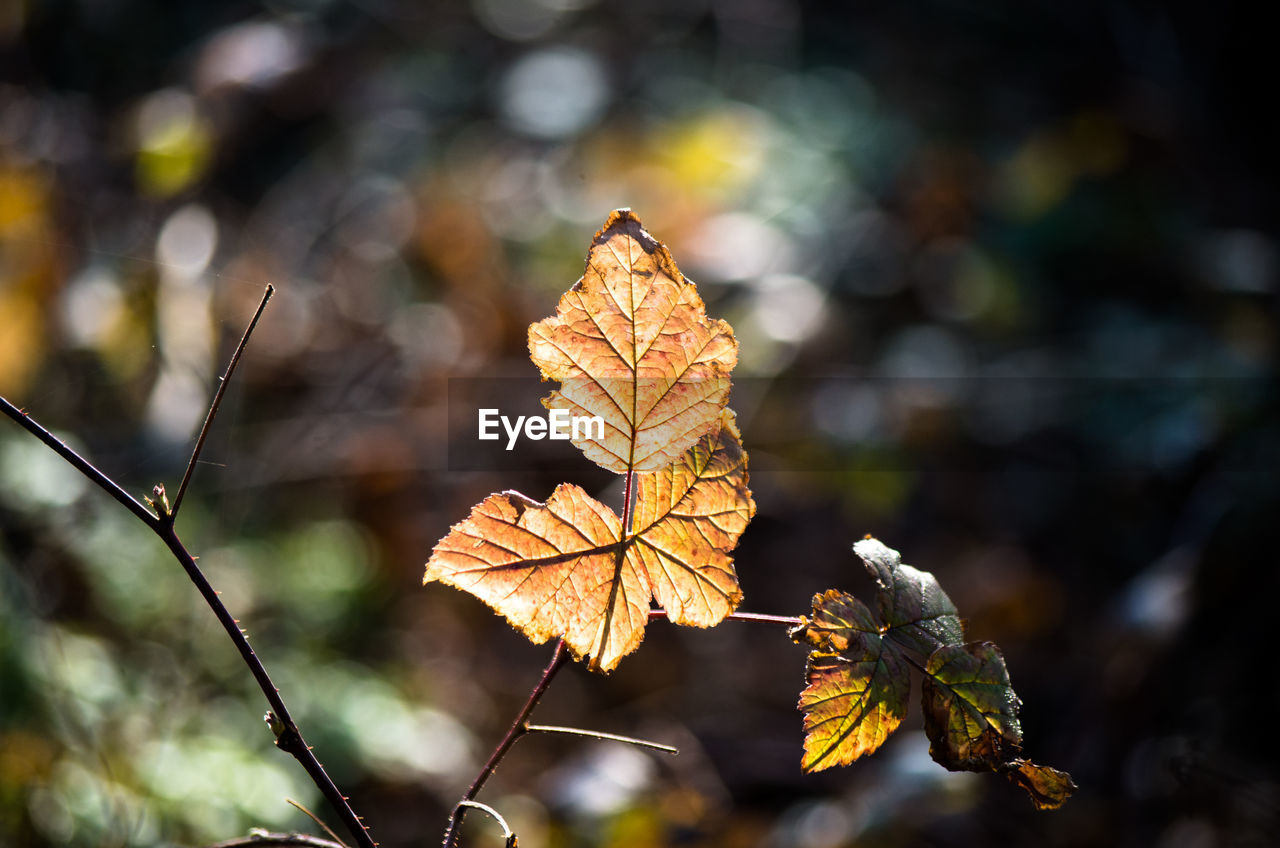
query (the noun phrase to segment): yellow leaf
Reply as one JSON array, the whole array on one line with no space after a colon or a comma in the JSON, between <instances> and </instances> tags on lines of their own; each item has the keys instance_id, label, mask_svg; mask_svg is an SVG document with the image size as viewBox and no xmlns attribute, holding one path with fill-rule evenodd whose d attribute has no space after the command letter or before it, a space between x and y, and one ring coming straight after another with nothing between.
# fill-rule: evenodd
<instances>
[{"instance_id":1,"label":"yellow leaf","mask_svg":"<svg viewBox=\"0 0 1280 848\"><path fill-rule=\"evenodd\" d=\"M544 505L511 491L489 496L436 545L426 569L423 584L437 580L468 592L491 606L536 644L561 635L576 657L591 656L593 665L609 671L642 640L651 594L646 579L622 554L620 521L614 512L572 484L561 484Z\"/></svg>"},{"instance_id":2,"label":"yellow leaf","mask_svg":"<svg viewBox=\"0 0 1280 848\"><path fill-rule=\"evenodd\" d=\"M695 287L683 277L667 249L649 235L629 209L615 210L592 243L583 277L561 298L555 315L529 327L530 355L545 379L561 382L561 387L542 402L550 409L565 409L573 416L598 416L605 421L604 439L580 438L573 440L588 458L617 473L657 471L677 460L684 451L715 426L728 397L731 371L737 360L737 343L727 322L708 319Z\"/></svg>"},{"instance_id":3,"label":"yellow leaf","mask_svg":"<svg viewBox=\"0 0 1280 848\"><path fill-rule=\"evenodd\" d=\"M718 430L701 439L675 463L661 471L637 477L637 505L632 525L637 528L634 543L628 553L648 575L655 597L674 623L705 627L714 626L735 609L742 597L729 553L755 513L755 504L747 487L747 461L732 411L722 411Z\"/></svg>"},{"instance_id":4,"label":"yellow leaf","mask_svg":"<svg viewBox=\"0 0 1280 848\"><path fill-rule=\"evenodd\" d=\"M672 622L706 627L716 624L735 608L741 597L729 553L755 511L746 484L746 460L732 413L726 409L716 431L705 436L669 469L637 478L636 495L639 501L634 523L644 529L623 539L621 522L614 512L572 484L561 484L544 505L511 491L489 496L434 547L423 582L439 581L469 592L495 609L536 644L560 635L577 658L588 657L593 670L610 671L642 641L652 598L665 607Z\"/></svg>"},{"instance_id":5,"label":"yellow leaf","mask_svg":"<svg viewBox=\"0 0 1280 848\"><path fill-rule=\"evenodd\" d=\"M849 763L878 749L900 724L906 712L910 670L898 647L884 638L870 610L857 599L836 589L813 598L813 617L791 632L793 640L813 647L806 668L807 685L800 695L799 707L804 716L805 735L802 768L806 773Z\"/></svg>"}]
</instances>

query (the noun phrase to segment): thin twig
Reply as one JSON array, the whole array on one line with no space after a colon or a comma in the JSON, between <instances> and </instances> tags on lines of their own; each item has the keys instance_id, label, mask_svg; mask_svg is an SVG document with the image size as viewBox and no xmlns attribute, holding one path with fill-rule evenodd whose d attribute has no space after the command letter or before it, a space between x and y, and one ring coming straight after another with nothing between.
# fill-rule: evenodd
<instances>
[{"instance_id":1,"label":"thin twig","mask_svg":"<svg viewBox=\"0 0 1280 848\"><path fill-rule=\"evenodd\" d=\"M123 505L157 535L179 562L230 638L254 677L270 706L268 722L276 738L276 745L296 758L337 814L360 848L376 848L376 844L357 815L323 768L307 744L265 668L253 650L235 618L230 613L177 534L172 519L174 509L166 507L162 485L156 487L154 503L161 514L153 513L127 493L113 480L54 436L26 413L0 397L0 410L33 435ZM247 334L236 353L238 358ZM215 406L221 396L221 389L214 401ZM262 307L253 318L255 324Z\"/></svg>"},{"instance_id":2,"label":"thin twig","mask_svg":"<svg viewBox=\"0 0 1280 848\"><path fill-rule=\"evenodd\" d=\"M344 844L301 833L279 833L260 830L253 830L249 836L229 840L206 846L206 848L265 848L269 846L300 846L304 848L347 848Z\"/></svg>"},{"instance_id":3,"label":"thin twig","mask_svg":"<svg viewBox=\"0 0 1280 848\"><path fill-rule=\"evenodd\" d=\"M309 818L319 827L325 831L331 839L340 844L344 848L349 848L326 823L321 820L311 811L300 803L292 799L286 798L286 802L304 814Z\"/></svg>"},{"instance_id":4,"label":"thin twig","mask_svg":"<svg viewBox=\"0 0 1280 848\"><path fill-rule=\"evenodd\" d=\"M801 625L802 621L800 617L784 616L744 612L735 612L727 615L723 620L774 625L782 625L793 627ZM653 609L649 611L649 620L665 619L669 617L666 609Z\"/></svg>"},{"instance_id":5,"label":"thin twig","mask_svg":"<svg viewBox=\"0 0 1280 848\"><path fill-rule=\"evenodd\" d=\"M558 671L565 665L570 657L563 639L558 639L551 659L544 671L542 677L532 690L526 702L501 741L492 753L480 773L473 782L459 804L451 814L443 841L444 848L452 848L456 843L459 829L465 814L464 802L473 801L498 764L518 739L527 732L526 722Z\"/></svg>"},{"instance_id":6,"label":"thin twig","mask_svg":"<svg viewBox=\"0 0 1280 848\"><path fill-rule=\"evenodd\" d=\"M465 807L478 809L486 813L496 820L503 829L506 848L517 848L517 837L501 814L491 806L475 801L465 800L458 803L457 808Z\"/></svg>"},{"instance_id":7,"label":"thin twig","mask_svg":"<svg viewBox=\"0 0 1280 848\"><path fill-rule=\"evenodd\" d=\"M169 521L175 520L200 454L220 405L227 386L254 329L274 291L272 285L267 285L263 297L230 360L226 370L219 380L219 386L214 396L175 497L169 510Z\"/></svg>"},{"instance_id":8,"label":"thin twig","mask_svg":"<svg viewBox=\"0 0 1280 848\"><path fill-rule=\"evenodd\" d=\"M572 727L525 724L525 730L529 732L539 732L565 734L619 742L661 751L675 755L679 754L678 749L672 746L633 737Z\"/></svg>"}]
</instances>

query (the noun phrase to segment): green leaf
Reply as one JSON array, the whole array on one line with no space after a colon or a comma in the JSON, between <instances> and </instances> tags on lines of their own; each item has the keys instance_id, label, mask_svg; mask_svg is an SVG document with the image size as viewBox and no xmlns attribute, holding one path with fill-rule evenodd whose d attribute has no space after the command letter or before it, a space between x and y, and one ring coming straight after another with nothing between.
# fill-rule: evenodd
<instances>
[{"instance_id":1,"label":"green leaf","mask_svg":"<svg viewBox=\"0 0 1280 848\"><path fill-rule=\"evenodd\" d=\"M1009 752L1016 753L1021 743L1021 730L1017 715L1020 703L1010 684L1006 666L998 647L988 641L959 646L949 645L940 647L931 654L926 665L923 689L923 702L926 733L931 741L930 755L938 762L951 770L990 770L1010 759Z\"/></svg>"},{"instance_id":2,"label":"green leaf","mask_svg":"<svg viewBox=\"0 0 1280 848\"><path fill-rule=\"evenodd\" d=\"M940 647L930 656L925 669L923 700L926 733L931 741L930 755L949 770L998 771L1027 791L1038 810L1058 808L1076 788L1069 774L1019 758L1022 734L1018 716L1020 701L1011 686L1006 665L997 646L989 642L976 642L961 646L949 645Z\"/></svg>"},{"instance_id":3,"label":"green leaf","mask_svg":"<svg viewBox=\"0 0 1280 848\"><path fill-rule=\"evenodd\" d=\"M804 715L805 740L802 767L806 773L849 763L876 750L900 724L906 712L909 689L909 670L899 648L881 637L878 625L867 606L855 598L835 589L813 598L813 618L790 631L794 641L812 646L806 669L807 685L800 696L799 707Z\"/></svg>"},{"instance_id":4,"label":"green leaf","mask_svg":"<svg viewBox=\"0 0 1280 848\"><path fill-rule=\"evenodd\" d=\"M886 636L924 656L929 656L938 646L962 644L964 638L963 627L956 608L932 574L902 563L900 554L872 537L868 536L854 544L854 550L879 585L878 608L881 620L887 625Z\"/></svg>"},{"instance_id":5,"label":"green leaf","mask_svg":"<svg viewBox=\"0 0 1280 848\"><path fill-rule=\"evenodd\" d=\"M998 771L1027 791L1038 810L1059 808L1076 788L1069 774L1021 758L1020 702L1012 687L1000 650L991 642L963 643L963 626L956 609L933 575L902 563L899 553L868 536L853 547L878 584L878 619L864 603L836 589L813 597L813 619L805 619L789 633L796 642L811 647L806 670L807 685L799 697L806 731L802 767L806 772L849 763L876 750L899 725L905 715L911 665L922 671L925 727L932 758L949 770ZM923 665L911 653L924 656Z\"/></svg>"}]
</instances>

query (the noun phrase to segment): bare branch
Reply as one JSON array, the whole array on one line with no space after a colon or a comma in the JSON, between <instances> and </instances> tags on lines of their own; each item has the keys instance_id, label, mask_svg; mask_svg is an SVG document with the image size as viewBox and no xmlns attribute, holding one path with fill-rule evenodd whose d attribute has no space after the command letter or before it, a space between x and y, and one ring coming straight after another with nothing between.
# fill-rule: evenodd
<instances>
[{"instance_id":1,"label":"bare branch","mask_svg":"<svg viewBox=\"0 0 1280 848\"><path fill-rule=\"evenodd\" d=\"M154 530L158 527L159 520L155 514L121 488L115 481L108 477L33 419L23 410L16 407L4 398L0 396L0 410L46 445L71 465L128 509L132 513Z\"/></svg>"},{"instance_id":2,"label":"bare branch","mask_svg":"<svg viewBox=\"0 0 1280 848\"><path fill-rule=\"evenodd\" d=\"M169 521L175 520L189 483L214 419L222 401L223 396L241 356L256 325L274 291L272 285L267 285L262 299L234 352L225 372L220 379L219 386L212 401L183 477L169 511Z\"/></svg>"},{"instance_id":3,"label":"bare branch","mask_svg":"<svg viewBox=\"0 0 1280 848\"><path fill-rule=\"evenodd\" d=\"M541 678L535 686L526 702L502 740L492 753L483 768L450 816L443 840L443 848L453 848L457 841L458 831L463 819L467 802L473 801L498 764L518 739L527 732L527 720L557 673L569 659L564 640L558 638L552 657Z\"/></svg>"},{"instance_id":4,"label":"bare branch","mask_svg":"<svg viewBox=\"0 0 1280 848\"><path fill-rule=\"evenodd\" d=\"M153 491L156 500L151 501L159 513L153 513L126 492L113 480L54 436L22 410L0 396L0 410L46 445L124 506L155 533L179 562L239 652L269 704L268 722L276 738L276 745L296 758L338 814L360 848L376 848L376 844L357 815L311 751L264 666L251 647L237 620L232 616L175 531L173 519L179 504L177 499L170 508L162 486L157 485ZM269 285L266 294L234 355L211 408L182 484L185 488L223 391L248 338L273 290Z\"/></svg>"}]
</instances>

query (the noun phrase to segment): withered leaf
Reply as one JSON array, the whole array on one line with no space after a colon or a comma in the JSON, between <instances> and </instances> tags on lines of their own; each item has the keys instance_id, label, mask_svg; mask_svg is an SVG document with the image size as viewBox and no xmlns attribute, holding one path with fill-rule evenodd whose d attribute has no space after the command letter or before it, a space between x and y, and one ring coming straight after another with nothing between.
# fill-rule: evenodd
<instances>
[{"instance_id":1,"label":"withered leaf","mask_svg":"<svg viewBox=\"0 0 1280 848\"><path fill-rule=\"evenodd\" d=\"M965 645L942 645L930 655L925 670L923 700L926 733L931 741L930 754L937 762L952 770L987 770L1012 758L1021 745L1021 730L1017 715L1020 703L1011 686L1003 656L992 642L978 642Z\"/></svg>"},{"instance_id":2,"label":"withered leaf","mask_svg":"<svg viewBox=\"0 0 1280 848\"><path fill-rule=\"evenodd\" d=\"M671 468L636 479L640 502L634 521L641 531L624 537L618 515L576 486L562 483L544 505L511 491L489 496L434 547L423 582L440 581L472 593L499 612L535 643L560 635L577 658L587 657L593 670L610 671L641 642L652 599L656 597L676 623L710 627L734 609L741 596L729 555L755 508L746 485L746 459L731 412L726 410L716 430L704 436Z\"/></svg>"},{"instance_id":3,"label":"withered leaf","mask_svg":"<svg viewBox=\"0 0 1280 848\"><path fill-rule=\"evenodd\" d=\"M546 380L560 381L561 387L542 401L549 409L565 409L573 416L598 416L605 421L604 439L594 439L583 433L573 441L586 456L607 469L620 473L657 471L677 460L695 441L714 428L728 397L731 371L737 360L737 343L727 322L709 319L694 285L683 277L666 247L650 236L630 209L615 210L592 242L584 275L559 301L556 314L529 327L530 356Z\"/></svg>"},{"instance_id":4,"label":"withered leaf","mask_svg":"<svg viewBox=\"0 0 1280 848\"><path fill-rule=\"evenodd\" d=\"M560 484L544 505L514 492L495 493L473 508L467 519L455 525L434 548L422 582L440 581L468 592L491 606L536 644L561 635L577 657L590 656L606 671L641 642L651 594L646 577L622 554L620 521L613 511L572 484Z\"/></svg>"},{"instance_id":5,"label":"withered leaf","mask_svg":"<svg viewBox=\"0 0 1280 848\"><path fill-rule=\"evenodd\" d=\"M1077 787L1068 773L1049 767L1037 765L1027 760L1018 759L1008 763L1003 771L1010 780L1027 791L1032 801L1038 809L1057 809L1071 796Z\"/></svg>"},{"instance_id":6,"label":"withered leaf","mask_svg":"<svg viewBox=\"0 0 1280 848\"><path fill-rule=\"evenodd\" d=\"M800 695L799 707L804 715L805 738L802 768L807 772L849 763L876 750L899 725L905 715L910 684L908 668L898 646L882 638L878 625L868 608L857 599L835 589L813 598L813 617L791 631L792 639L812 647L806 670L807 685Z\"/></svg>"},{"instance_id":7,"label":"withered leaf","mask_svg":"<svg viewBox=\"0 0 1280 848\"><path fill-rule=\"evenodd\" d=\"M635 512L632 523L636 531L628 554L648 576L656 599L674 623L704 627L714 626L735 609L742 598L730 553L756 511L747 482L747 460L732 410L722 411L717 429L702 438L675 463L660 471L637 476Z\"/></svg>"},{"instance_id":8,"label":"withered leaf","mask_svg":"<svg viewBox=\"0 0 1280 848\"><path fill-rule=\"evenodd\" d=\"M998 647L989 642L941 646L927 660L923 686L923 702L926 733L930 740L930 755L949 770L994 771L1002 773L1026 791L1038 809L1053 809L1061 806L1076 788L1069 774L1049 767L1037 765L1020 757L1022 734L1018 716L1020 701L1011 686L1006 666Z\"/></svg>"},{"instance_id":9,"label":"withered leaf","mask_svg":"<svg viewBox=\"0 0 1280 848\"><path fill-rule=\"evenodd\" d=\"M1068 774L1021 758L1020 703L1010 684L1007 668L998 647L988 641L963 644L963 628L955 607L932 574L902 564L898 553L869 536L853 547L878 584L878 617L857 599L835 589L813 598L813 617L791 631L792 639L810 647L806 684L799 701L806 731L802 767L806 772L846 764L877 749L902 721L909 689L909 666L914 665L923 673L923 709L931 756L948 770L997 771L1025 789L1038 809L1058 808L1076 788Z\"/></svg>"},{"instance_id":10,"label":"withered leaf","mask_svg":"<svg viewBox=\"0 0 1280 848\"><path fill-rule=\"evenodd\" d=\"M887 636L926 657L938 646L963 643L963 627L956 608L932 574L902 563L900 554L872 537L867 537L854 544L854 550L880 586L877 599L880 618L888 627Z\"/></svg>"}]
</instances>

